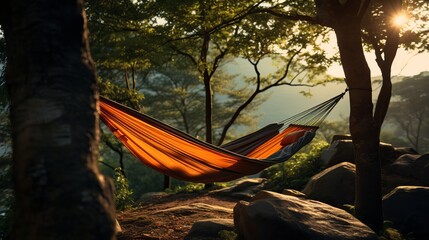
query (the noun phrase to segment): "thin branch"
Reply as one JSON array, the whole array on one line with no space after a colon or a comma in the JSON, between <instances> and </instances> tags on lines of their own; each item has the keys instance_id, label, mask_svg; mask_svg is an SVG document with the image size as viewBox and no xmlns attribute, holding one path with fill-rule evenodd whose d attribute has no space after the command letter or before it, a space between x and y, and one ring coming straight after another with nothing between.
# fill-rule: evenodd
<instances>
[{"instance_id":1,"label":"thin branch","mask_svg":"<svg viewBox=\"0 0 429 240\"><path fill-rule=\"evenodd\" d=\"M303 68L303 69L294 75L290 81L289 80L289 84L293 84L293 83L297 78L298 80L298 76L302 75L300 74L308 70L310 69L308 68ZM307 76L307 72L304 76L304 77Z\"/></svg>"},{"instance_id":2,"label":"thin branch","mask_svg":"<svg viewBox=\"0 0 429 240\"><path fill-rule=\"evenodd\" d=\"M254 70L256 74L256 90L254 91L259 91L261 86L261 74L259 70L258 65L261 59L262 58L258 58L254 63L249 59L247 60L253 65L254 69Z\"/></svg>"},{"instance_id":3,"label":"thin branch","mask_svg":"<svg viewBox=\"0 0 429 240\"><path fill-rule=\"evenodd\" d=\"M302 51L303 47L302 47L294 53L289 59L287 64L286 65L285 70L283 74L275 83L275 84L279 83L286 78L286 77L289 72L290 67L295 57L299 55L298 54ZM295 77L301 73L302 71L296 75L292 80L291 83L295 78Z\"/></svg>"},{"instance_id":4,"label":"thin branch","mask_svg":"<svg viewBox=\"0 0 429 240\"><path fill-rule=\"evenodd\" d=\"M172 45L169 47L179 54L184 56L191 60L192 63L196 66L198 66L198 61L190 54L183 51L182 51L176 47Z\"/></svg>"},{"instance_id":5,"label":"thin branch","mask_svg":"<svg viewBox=\"0 0 429 240\"><path fill-rule=\"evenodd\" d=\"M316 18L311 16L296 14L292 14L279 11L272 8L260 8L262 9L257 9L251 12L254 13L267 13L282 19L287 20L300 21L304 21L313 24L320 24Z\"/></svg>"},{"instance_id":6,"label":"thin branch","mask_svg":"<svg viewBox=\"0 0 429 240\"><path fill-rule=\"evenodd\" d=\"M115 171L116 167L113 166L103 161L100 161L98 162L106 166L114 171Z\"/></svg>"},{"instance_id":7,"label":"thin branch","mask_svg":"<svg viewBox=\"0 0 429 240\"><path fill-rule=\"evenodd\" d=\"M221 51L221 53L215 57L214 62L212 68L212 69L209 74L210 79L211 78L217 69L219 65L219 62L223 59L226 54L228 50L228 49L223 50L225 51Z\"/></svg>"}]
</instances>

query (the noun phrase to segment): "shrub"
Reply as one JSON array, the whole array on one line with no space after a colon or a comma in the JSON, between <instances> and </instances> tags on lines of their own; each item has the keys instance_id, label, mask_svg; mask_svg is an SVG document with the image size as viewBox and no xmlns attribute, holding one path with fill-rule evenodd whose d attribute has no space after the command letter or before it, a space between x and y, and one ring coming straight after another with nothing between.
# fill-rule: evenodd
<instances>
[{"instance_id":1,"label":"shrub","mask_svg":"<svg viewBox=\"0 0 429 240\"><path fill-rule=\"evenodd\" d=\"M204 190L204 184L202 183L187 183L184 185L180 185L175 187L171 190L168 192L175 193L188 193L199 192Z\"/></svg>"},{"instance_id":2,"label":"shrub","mask_svg":"<svg viewBox=\"0 0 429 240\"><path fill-rule=\"evenodd\" d=\"M201 183L197 183L181 182L172 189L167 189L166 191L170 193L190 193L206 191L210 191L216 189L218 189L231 186L231 182L216 182L213 187L209 189L205 189L205 184Z\"/></svg>"},{"instance_id":3,"label":"shrub","mask_svg":"<svg viewBox=\"0 0 429 240\"><path fill-rule=\"evenodd\" d=\"M287 161L283 163L277 164L267 169L265 173L268 177L267 182L266 189L279 192L286 188L292 189L301 190L312 176L317 173L321 170L322 166L319 160L321 152L329 146L329 144L323 141L319 141L309 146L310 148L309 153L297 153L293 156Z\"/></svg>"},{"instance_id":4,"label":"shrub","mask_svg":"<svg viewBox=\"0 0 429 240\"><path fill-rule=\"evenodd\" d=\"M133 204L133 196L132 198L133 193L131 189L129 187L128 181L124 175L121 169L122 168L116 168L115 171L115 180L114 178L116 191L115 193L116 209L119 210L123 210L131 208Z\"/></svg>"}]
</instances>

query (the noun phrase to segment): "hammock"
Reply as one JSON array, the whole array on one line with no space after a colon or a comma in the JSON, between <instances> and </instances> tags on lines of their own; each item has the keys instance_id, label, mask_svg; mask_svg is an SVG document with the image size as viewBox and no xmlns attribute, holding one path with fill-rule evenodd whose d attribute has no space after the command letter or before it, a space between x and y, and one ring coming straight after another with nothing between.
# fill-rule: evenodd
<instances>
[{"instance_id":1,"label":"hammock","mask_svg":"<svg viewBox=\"0 0 429 240\"><path fill-rule=\"evenodd\" d=\"M118 139L128 148L130 152L144 164L166 175L186 181L206 183L230 181L245 176L255 174L276 163L284 162L300 149L312 140L319 125L343 96L345 92L305 111L278 123L271 124L257 131L222 146L216 146L197 139L181 131L139 112L103 97L100 97L100 118Z\"/></svg>"}]
</instances>

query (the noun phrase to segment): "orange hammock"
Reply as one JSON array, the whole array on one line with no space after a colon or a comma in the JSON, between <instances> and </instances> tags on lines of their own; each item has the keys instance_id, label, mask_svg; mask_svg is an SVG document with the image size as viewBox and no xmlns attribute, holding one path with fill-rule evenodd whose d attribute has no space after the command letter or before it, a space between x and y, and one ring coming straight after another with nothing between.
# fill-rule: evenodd
<instances>
[{"instance_id":1,"label":"orange hammock","mask_svg":"<svg viewBox=\"0 0 429 240\"><path fill-rule=\"evenodd\" d=\"M230 181L248 175L257 173L274 164L285 161L314 138L317 126L327 115L341 98L344 93L278 124L272 124L258 131L219 147L202 141L150 117L120 104L103 97L100 98L100 118L120 141L126 146L133 155L146 165L166 175L182 180L205 183ZM298 124L304 120L308 124Z\"/></svg>"}]
</instances>

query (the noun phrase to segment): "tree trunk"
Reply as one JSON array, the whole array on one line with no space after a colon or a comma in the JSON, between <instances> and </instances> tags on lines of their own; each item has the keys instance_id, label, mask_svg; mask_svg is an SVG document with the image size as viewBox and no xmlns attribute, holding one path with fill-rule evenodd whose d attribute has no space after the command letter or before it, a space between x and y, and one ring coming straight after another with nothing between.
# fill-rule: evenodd
<instances>
[{"instance_id":1,"label":"tree trunk","mask_svg":"<svg viewBox=\"0 0 429 240\"><path fill-rule=\"evenodd\" d=\"M205 121L206 137L205 141L210 144L213 143L213 135L212 122L213 100L211 84L211 77L208 71L207 60L208 51L209 49L210 35L206 34L204 37L201 53L200 62L201 66L201 70L203 78L205 93ZM204 188L207 189L214 187L213 183L207 183Z\"/></svg>"},{"instance_id":2,"label":"tree trunk","mask_svg":"<svg viewBox=\"0 0 429 240\"><path fill-rule=\"evenodd\" d=\"M353 141L356 166L356 193L355 208L356 216L363 222L376 231L380 229L383 221L382 215L381 194L381 168L379 158L379 137L377 133L377 128L373 116L373 109L370 71L363 53L361 40L360 23L347 22L346 26L337 26L335 29L342 63L346 78L346 82L350 91L350 104L351 108L350 117L350 131Z\"/></svg>"},{"instance_id":3,"label":"tree trunk","mask_svg":"<svg viewBox=\"0 0 429 240\"><path fill-rule=\"evenodd\" d=\"M204 35L200 55L199 70L202 76L204 85L205 95L205 123L206 137L205 141L208 143L213 143L213 133L212 122L213 100L211 84L211 77L209 73L207 58L209 50L210 40L210 34L206 32ZM201 13L202 19L206 19L206 10L203 8L209 6L204 2L200 1ZM205 184L205 189L209 189L209 188L213 187L213 183Z\"/></svg>"},{"instance_id":4,"label":"tree trunk","mask_svg":"<svg viewBox=\"0 0 429 240\"><path fill-rule=\"evenodd\" d=\"M384 66L379 64L381 72L382 72L382 86L380 92L378 96L375 110L374 114L374 118L376 126L376 131L378 136L379 136L381 132L381 128L388 110L388 109L390 102L392 89L391 76L391 64L386 66L386 62L383 62Z\"/></svg>"},{"instance_id":5,"label":"tree trunk","mask_svg":"<svg viewBox=\"0 0 429 240\"><path fill-rule=\"evenodd\" d=\"M200 62L201 66L201 70L204 84L205 94L205 117L206 133L206 137L205 141L209 143L213 143L212 128L212 113L213 109L212 104L213 106L212 98L211 77L209 73L207 60L208 51L209 49L210 35L206 34L203 41L203 46L202 46Z\"/></svg>"},{"instance_id":6,"label":"tree trunk","mask_svg":"<svg viewBox=\"0 0 429 240\"><path fill-rule=\"evenodd\" d=\"M172 185L171 187L171 177L167 175L164 175L164 181L163 188L164 190L169 189L171 189Z\"/></svg>"},{"instance_id":7,"label":"tree trunk","mask_svg":"<svg viewBox=\"0 0 429 240\"><path fill-rule=\"evenodd\" d=\"M115 239L115 218L114 214L113 191L110 181L101 175L98 170L98 147L99 137L95 70L89 51L86 24L82 1L16 0L2 3L0 7L7 10L0 20L5 33L7 58L6 81L11 103L10 114L12 126L13 148L13 170L16 198L16 210L12 235L13 239Z\"/></svg>"},{"instance_id":8,"label":"tree trunk","mask_svg":"<svg viewBox=\"0 0 429 240\"><path fill-rule=\"evenodd\" d=\"M389 107L391 96L392 89L391 74L391 68L394 60L396 56L398 47L400 40L400 34L399 36L400 28L398 27L392 26L387 29L386 36L386 40L385 45L383 50L379 49L377 50L380 46L376 44L373 44L373 48L376 49L376 61L382 73L382 87L378 96L375 110L374 115L378 135L380 135L381 129L383 123ZM393 15L402 11L402 0L383 0L383 9L386 16L387 22ZM384 54L384 60L383 58L382 54Z\"/></svg>"}]
</instances>

